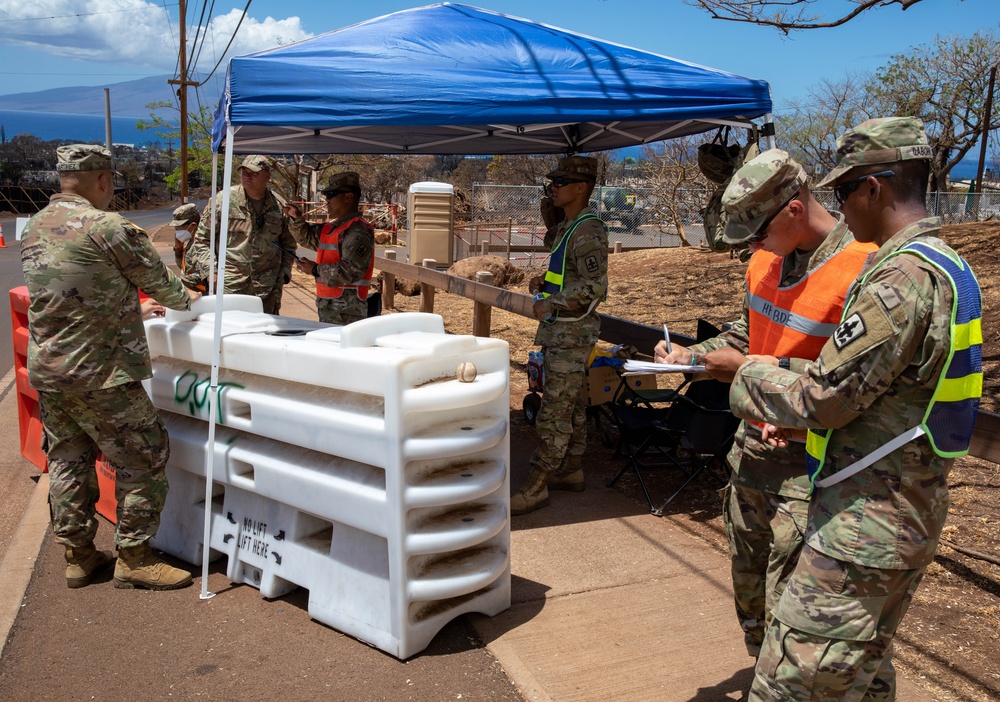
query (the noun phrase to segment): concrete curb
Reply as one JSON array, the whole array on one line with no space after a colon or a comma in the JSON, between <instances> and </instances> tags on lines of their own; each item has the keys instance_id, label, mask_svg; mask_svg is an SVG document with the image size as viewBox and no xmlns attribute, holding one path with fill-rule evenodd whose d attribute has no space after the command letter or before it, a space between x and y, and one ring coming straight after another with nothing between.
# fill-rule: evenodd
<instances>
[{"instance_id":1,"label":"concrete curb","mask_svg":"<svg viewBox=\"0 0 1000 702\"><path fill-rule=\"evenodd\" d=\"M44 537L49 526L48 494L49 478L46 472L40 476L27 508L0 565L0 575L5 585L0 591L0 629L5 647L22 603L36 563Z\"/></svg>"}]
</instances>

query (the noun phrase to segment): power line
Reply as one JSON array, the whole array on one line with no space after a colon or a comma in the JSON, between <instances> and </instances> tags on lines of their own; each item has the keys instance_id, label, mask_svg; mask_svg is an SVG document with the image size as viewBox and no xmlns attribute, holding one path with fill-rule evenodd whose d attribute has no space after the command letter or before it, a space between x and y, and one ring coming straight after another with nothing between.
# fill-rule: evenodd
<instances>
[{"instance_id":1,"label":"power line","mask_svg":"<svg viewBox=\"0 0 1000 702\"><path fill-rule=\"evenodd\" d=\"M231 46L242 23L246 16L252 0L248 0L241 17L234 32L227 45L216 64L202 82L203 83L211 77L221 64L226 54Z\"/></svg>"},{"instance_id":2,"label":"power line","mask_svg":"<svg viewBox=\"0 0 1000 702\"><path fill-rule=\"evenodd\" d=\"M143 7L128 8L87 13L80 13L68 15L21 18L0 19L0 21L5 23L14 22L39 21L67 18L75 18L107 14L113 14L136 11L142 11L159 8L155 6L148 5ZM165 4L162 7L176 7L179 3Z\"/></svg>"},{"instance_id":3,"label":"power line","mask_svg":"<svg viewBox=\"0 0 1000 702\"><path fill-rule=\"evenodd\" d=\"M202 5L202 10L194 40L192 43L191 55L187 65L192 69L198 64L205 40L209 33L209 29L214 10L215 0L212 0L211 6L208 6L207 0Z\"/></svg>"},{"instance_id":4,"label":"power line","mask_svg":"<svg viewBox=\"0 0 1000 702\"><path fill-rule=\"evenodd\" d=\"M162 75L166 73L138 73L108 72L86 73L59 71L57 72L26 72L0 71L0 75L27 76L129 76L152 77Z\"/></svg>"}]
</instances>

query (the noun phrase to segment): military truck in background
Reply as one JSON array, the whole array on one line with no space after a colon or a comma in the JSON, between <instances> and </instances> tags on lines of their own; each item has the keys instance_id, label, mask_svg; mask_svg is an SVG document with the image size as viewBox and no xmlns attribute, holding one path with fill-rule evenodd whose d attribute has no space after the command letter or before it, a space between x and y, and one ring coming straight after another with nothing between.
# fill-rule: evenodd
<instances>
[{"instance_id":1,"label":"military truck in background","mask_svg":"<svg viewBox=\"0 0 1000 702\"><path fill-rule=\"evenodd\" d=\"M643 192L629 187L599 186L594 190L594 201L592 207L597 215L611 228L619 227L627 232L638 231L641 226L649 221L651 213L648 203Z\"/></svg>"}]
</instances>

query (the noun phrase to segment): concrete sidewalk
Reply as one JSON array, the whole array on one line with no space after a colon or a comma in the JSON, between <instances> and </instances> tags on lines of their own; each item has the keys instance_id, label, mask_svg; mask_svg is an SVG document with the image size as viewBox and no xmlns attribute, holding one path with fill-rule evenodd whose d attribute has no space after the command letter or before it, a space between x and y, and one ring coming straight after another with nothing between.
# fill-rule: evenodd
<instances>
[{"instance_id":1,"label":"concrete sidewalk","mask_svg":"<svg viewBox=\"0 0 1000 702\"><path fill-rule=\"evenodd\" d=\"M553 492L552 506L513 520L511 543L513 607L493 618L476 615L456 620L440 633L428 650L403 663L308 619L305 596L297 592L275 601L263 600L253 588L232 585L216 563L208 582L217 598L199 601L200 572L192 589L167 593L114 590L108 575L81 591L65 588L62 553L48 533L44 478L34 490L16 535L10 539L0 574L0 634L14 624L0 664L0 698L7 700L88 699L263 699L514 700L519 694L531 701L708 701L741 699L752 681L752 668L735 619L724 533L692 532L678 516L652 517L644 505L603 484L610 476L590 473L585 493ZM512 489L519 487L536 440L532 430L523 428L512 434ZM315 320L312 292L294 286L286 289L281 313ZM930 702L931 697L906 680L900 680L899 699L908 702ZM109 548L112 528L102 522L98 546ZM3 423L16 422L9 396L3 399Z\"/></svg>"}]
</instances>

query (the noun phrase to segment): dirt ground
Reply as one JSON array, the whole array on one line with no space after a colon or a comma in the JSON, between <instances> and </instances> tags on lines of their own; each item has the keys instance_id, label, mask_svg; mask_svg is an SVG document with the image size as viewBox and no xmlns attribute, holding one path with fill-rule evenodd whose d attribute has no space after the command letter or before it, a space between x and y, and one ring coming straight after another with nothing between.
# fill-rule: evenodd
<instances>
[{"instance_id":1,"label":"dirt ground","mask_svg":"<svg viewBox=\"0 0 1000 702\"><path fill-rule=\"evenodd\" d=\"M928 689L937 700L986 701L1000 699L1000 566L942 546L927 573L896 640L896 668ZM672 331L693 336L699 317L718 325L738 317L745 265L727 255L696 248L648 250L611 255L609 267L609 298L601 311L610 315L657 326L667 322ZM968 457L956 460L950 477L951 508L944 536L958 547L1000 558L1000 465ZM1000 285L1000 223L946 226L943 237L971 263L983 289L984 380L983 409L1000 413ZM520 407L526 391L526 353L533 348L534 321L493 309L492 335L510 342L511 372L511 418L514 432L526 429ZM725 548L717 486L700 479L684 490L671 505L671 512L690 522L688 526L709 542ZM438 292L434 310L445 318L447 330L456 333L472 332L472 301ZM624 460L592 436L590 453L593 460L620 466ZM650 480L651 493L665 495L679 484L679 477L666 471ZM636 481L626 474L616 486L640 502L644 501ZM419 298L396 295L396 309L416 311ZM524 283L511 289L527 293ZM296 282L307 286L310 282L296 276Z\"/></svg>"}]
</instances>

